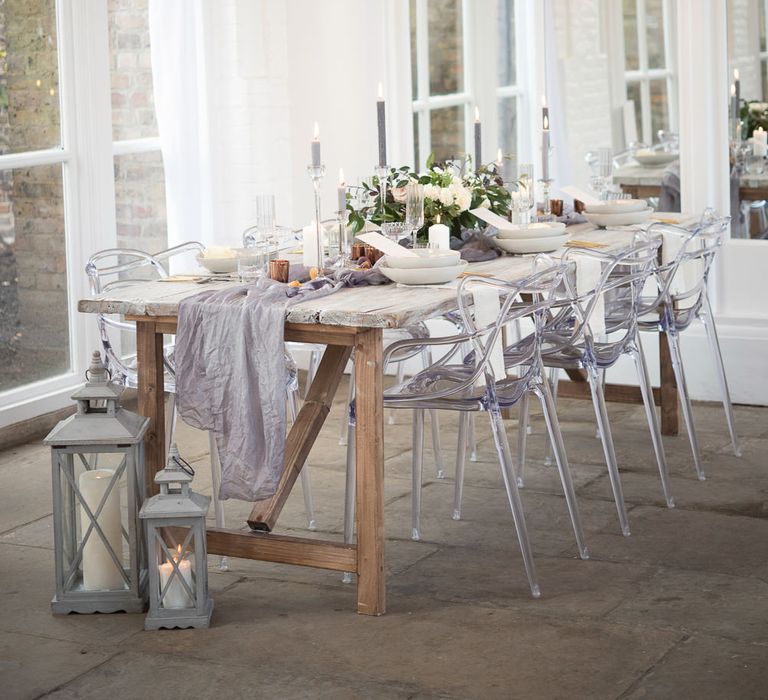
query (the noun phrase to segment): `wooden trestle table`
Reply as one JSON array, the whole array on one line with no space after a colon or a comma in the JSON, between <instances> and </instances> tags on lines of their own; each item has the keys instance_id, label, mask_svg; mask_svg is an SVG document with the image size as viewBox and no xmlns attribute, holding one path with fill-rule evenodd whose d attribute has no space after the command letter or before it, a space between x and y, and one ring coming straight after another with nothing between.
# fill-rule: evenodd
<instances>
[{"instance_id":1,"label":"wooden trestle table","mask_svg":"<svg viewBox=\"0 0 768 700\"><path fill-rule=\"evenodd\" d=\"M455 289L389 286L346 288L332 295L290 306L284 326L284 340L327 345L321 363L286 442L286 467L275 497L254 504L245 530L207 528L208 553L357 573L357 612L376 616L386 612L384 566L384 449L382 338L383 329L400 328L456 310ZM272 534L273 527L327 416L352 350L355 354L356 410L356 509L357 543L351 544ZM211 287L221 290L236 283L218 282L200 286L195 283L154 282L118 289L78 303L79 312L119 314L136 323L139 413L151 419L145 446L148 487L153 488L153 476L164 467L165 453L163 335L176 333L179 301ZM662 408L662 429L665 434L677 433L677 391L664 337L659 344L661 355L661 387L654 390L655 401ZM504 256L494 261L472 264L468 270L509 280L522 278L531 273L531 257ZM626 245L631 232L597 230L588 224L571 227L572 238L606 244L606 251ZM607 384L606 398L615 402L641 402L638 387ZM558 395L585 398L591 396L583 376L573 372L570 382L561 382Z\"/></svg>"}]
</instances>

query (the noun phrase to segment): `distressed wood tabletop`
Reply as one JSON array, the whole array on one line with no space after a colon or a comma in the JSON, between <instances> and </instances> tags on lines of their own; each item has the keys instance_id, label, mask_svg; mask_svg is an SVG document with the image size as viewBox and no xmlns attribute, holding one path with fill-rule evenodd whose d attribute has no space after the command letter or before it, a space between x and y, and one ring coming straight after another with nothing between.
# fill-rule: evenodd
<instances>
[{"instance_id":1,"label":"distressed wood tabletop","mask_svg":"<svg viewBox=\"0 0 768 700\"><path fill-rule=\"evenodd\" d=\"M297 303L289 308L286 321L295 324L318 324L366 328L398 328L439 316L457 308L455 287L439 285L431 287L408 287L392 284L342 289L334 294ZM213 282L202 285L191 282L170 282L150 281L113 290L92 298L79 300L78 307L79 312L156 317L177 316L180 301L201 292L213 289L222 290L239 284L231 281ZM533 255L504 255L494 260L469 264L467 272L493 276L505 280L512 281L524 278L532 272ZM604 245L603 250L615 250L628 245L633 232L627 229L597 229L590 224L577 224L568 228L572 241L587 241ZM673 220L683 225L689 225L696 218L685 215L656 213L655 219Z\"/></svg>"}]
</instances>

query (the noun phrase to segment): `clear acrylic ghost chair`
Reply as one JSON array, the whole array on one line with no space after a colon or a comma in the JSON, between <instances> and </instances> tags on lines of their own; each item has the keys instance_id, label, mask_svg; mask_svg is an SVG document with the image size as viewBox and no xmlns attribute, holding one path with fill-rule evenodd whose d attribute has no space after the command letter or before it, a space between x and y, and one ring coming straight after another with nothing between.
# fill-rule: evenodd
<instances>
[{"instance_id":1,"label":"clear acrylic ghost chair","mask_svg":"<svg viewBox=\"0 0 768 700\"><path fill-rule=\"evenodd\" d=\"M540 336L553 289L560 283L563 267L554 266L517 283L472 276L463 279L458 288L458 302L464 329L463 333L448 337L406 340L394 344L385 351L384 363L401 353L424 347L445 350L445 354L430 366L402 383L384 392L384 407L414 410L414 460L412 490L412 531L418 539L421 498L421 464L418 457L423 439L423 423L419 418L425 410L434 409L458 411L463 416L483 410L489 415L507 496L514 522L532 595L539 598L540 592L525 520L501 411L519 402L523 395L533 391L542 403L549 432L557 446L558 464L580 557L588 557L570 473L549 388L541 373ZM492 367L494 348L504 326L525 315L534 318L534 333L518 346L517 362L519 369L518 376L496 379ZM493 287L502 299L499 313L494 323L478 329L473 318L471 295L473 285ZM466 361L462 352L468 342L473 347L472 362ZM520 302L521 294L535 294L541 299L531 302ZM354 426L354 403L350 407L350 424Z\"/></svg>"},{"instance_id":2,"label":"clear acrylic ghost chair","mask_svg":"<svg viewBox=\"0 0 768 700\"><path fill-rule=\"evenodd\" d=\"M603 373L626 354L634 360L661 481L663 496L668 507L675 507L669 485L668 469L655 408L649 374L638 332L637 316L642 310L640 302L643 287L654 273L660 241L639 234L629 247L615 253L592 250L568 249L560 260L568 266L568 274L564 275L563 299L552 306L552 315L542 333L542 361L545 367L557 370L584 369L589 384L599 432L622 533L628 537L630 531L603 389ZM581 256L600 264L599 280L592 289L577 290L576 267ZM521 478L524 470L526 413L520 423L518 444ZM605 309L605 330L598 335L593 334L592 327L599 327L598 315ZM614 299L621 299L622 314L612 314Z\"/></svg>"},{"instance_id":3,"label":"clear acrylic ghost chair","mask_svg":"<svg viewBox=\"0 0 768 700\"><path fill-rule=\"evenodd\" d=\"M661 263L656 266L657 294L643 297L639 300L638 328L643 332L665 332L681 402L683 416L691 446L696 474L701 481L705 478L698 441L693 420L693 413L684 370L679 335L691 326L697 318L703 323L715 363L722 394L722 399L734 453L740 456L741 450L736 432L731 400L714 319L707 291L709 272L729 223L728 217L719 217L708 212L697 227L691 230L663 223L653 224L648 230L648 235L664 241L664 246L680 247L675 256L665 255ZM619 317L624 310L620 301L611 313Z\"/></svg>"},{"instance_id":4,"label":"clear acrylic ghost chair","mask_svg":"<svg viewBox=\"0 0 768 700\"><path fill-rule=\"evenodd\" d=\"M206 248L199 242L188 242L154 254L134 249L109 249L97 252L89 258L85 268L88 278L91 295L96 295L108 291L142 284L148 280L168 277L168 261L175 256L201 252ZM121 333L133 336L136 332L135 323L118 319L106 314L97 314L96 318L101 343L112 380L125 387L134 389L138 387L138 374L134 355L117 351L113 342L113 334ZM173 440L176 424L175 397L176 390L172 346L164 350L164 390L168 396L167 407L169 428L166 432L166 454ZM219 498L221 471L214 436L209 432L209 445L211 458L213 499L216 526L223 529L225 522L224 508ZM302 486L309 529L316 529L309 471L306 464L301 472ZM297 384L295 366L286 355L289 378L287 388L289 414L293 422L297 411ZM221 557L220 564L222 569L227 569L227 557Z\"/></svg>"}]
</instances>

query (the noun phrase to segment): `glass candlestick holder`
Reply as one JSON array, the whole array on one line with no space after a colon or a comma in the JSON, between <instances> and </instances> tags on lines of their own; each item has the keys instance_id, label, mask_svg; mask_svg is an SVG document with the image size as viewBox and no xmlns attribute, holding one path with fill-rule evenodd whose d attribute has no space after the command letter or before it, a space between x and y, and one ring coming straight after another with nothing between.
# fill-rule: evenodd
<instances>
[{"instance_id":1,"label":"glass candlestick holder","mask_svg":"<svg viewBox=\"0 0 768 700\"><path fill-rule=\"evenodd\" d=\"M346 209L336 212L336 221L338 228L338 246L336 252L338 256L334 265L335 268L345 268L351 266L350 247L347 237L347 231L348 213Z\"/></svg>"},{"instance_id":2,"label":"glass candlestick holder","mask_svg":"<svg viewBox=\"0 0 768 700\"><path fill-rule=\"evenodd\" d=\"M314 193L316 240L314 241L317 264L318 276L323 277L324 250L323 239L323 229L321 215L321 187L322 181L326 173L326 167L322 164L311 164L306 167L308 174L312 181Z\"/></svg>"},{"instance_id":3,"label":"glass candlestick holder","mask_svg":"<svg viewBox=\"0 0 768 700\"><path fill-rule=\"evenodd\" d=\"M553 180L549 179L542 179L537 182L539 182L543 201L541 210L541 214L537 216L539 221L550 221L554 218L552 214L550 201L551 187Z\"/></svg>"},{"instance_id":4,"label":"glass candlestick holder","mask_svg":"<svg viewBox=\"0 0 768 700\"><path fill-rule=\"evenodd\" d=\"M374 174L378 177L380 206L381 222L383 223L385 219L385 207L387 191L387 179L389 168L387 165L377 165L374 169Z\"/></svg>"}]
</instances>

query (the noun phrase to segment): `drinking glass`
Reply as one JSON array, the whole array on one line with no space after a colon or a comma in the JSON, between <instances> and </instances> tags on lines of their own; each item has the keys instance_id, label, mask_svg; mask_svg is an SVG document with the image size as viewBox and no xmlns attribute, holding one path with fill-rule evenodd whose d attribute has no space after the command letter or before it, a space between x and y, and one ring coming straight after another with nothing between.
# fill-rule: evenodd
<instances>
[{"instance_id":1,"label":"drinking glass","mask_svg":"<svg viewBox=\"0 0 768 700\"><path fill-rule=\"evenodd\" d=\"M424 189L422 185L416 182L409 182L406 186L405 196L406 210L405 222L406 228L411 233L413 246L415 247L418 232L424 224Z\"/></svg>"},{"instance_id":2,"label":"drinking glass","mask_svg":"<svg viewBox=\"0 0 768 700\"><path fill-rule=\"evenodd\" d=\"M747 173L751 175L763 174L765 170L765 158L762 154L758 155L755 151L761 152L760 146L756 146L755 144L747 144L743 149Z\"/></svg>"},{"instance_id":3,"label":"drinking glass","mask_svg":"<svg viewBox=\"0 0 768 700\"><path fill-rule=\"evenodd\" d=\"M381 227L384 235L397 244L406 234L407 228L405 222L384 222Z\"/></svg>"},{"instance_id":4,"label":"drinking glass","mask_svg":"<svg viewBox=\"0 0 768 700\"><path fill-rule=\"evenodd\" d=\"M274 236L276 226L275 213L275 199L273 194L260 193L255 195L254 205L255 209L255 216L253 222L246 230L243 235L243 243L244 247L250 247L255 241L261 241Z\"/></svg>"},{"instance_id":5,"label":"drinking glass","mask_svg":"<svg viewBox=\"0 0 768 700\"><path fill-rule=\"evenodd\" d=\"M602 199L607 190L611 180L613 172L613 153L611 148L599 148L593 155L594 160L590 164L593 170L593 174L590 180L590 188Z\"/></svg>"},{"instance_id":6,"label":"drinking glass","mask_svg":"<svg viewBox=\"0 0 768 700\"><path fill-rule=\"evenodd\" d=\"M253 282L263 275L269 259L269 244L264 240L260 240L254 242L251 246L241 249L238 253L238 274L241 283L248 283Z\"/></svg>"}]
</instances>

